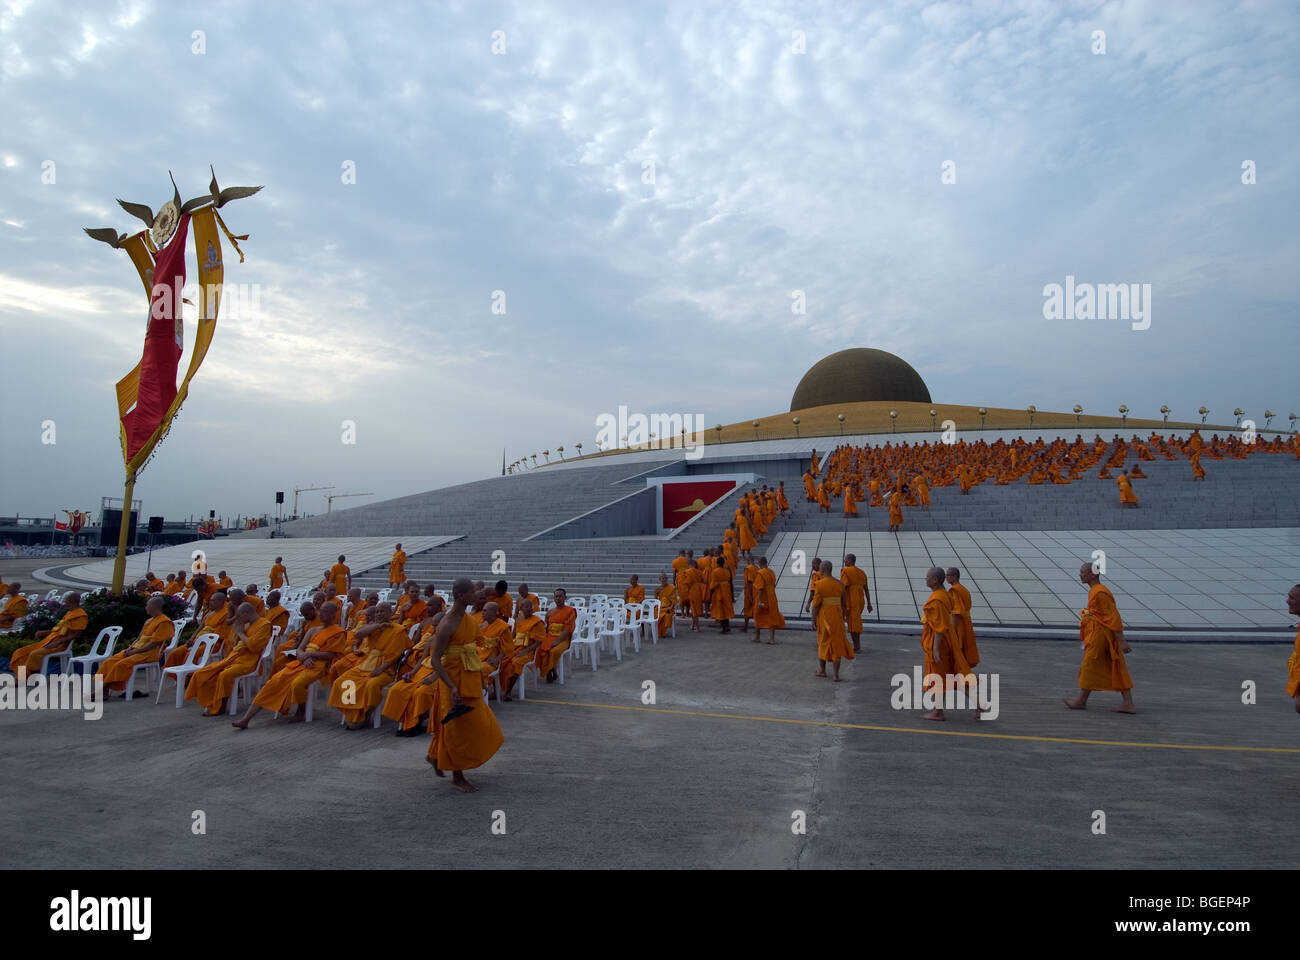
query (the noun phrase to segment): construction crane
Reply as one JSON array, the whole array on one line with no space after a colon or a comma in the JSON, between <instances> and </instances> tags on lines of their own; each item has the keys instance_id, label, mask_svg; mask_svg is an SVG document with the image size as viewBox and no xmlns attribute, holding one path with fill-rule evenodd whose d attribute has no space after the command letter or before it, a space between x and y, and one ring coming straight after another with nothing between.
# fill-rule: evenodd
<instances>
[{"instance_id":1,"label":"construction crane","mask_svg":"<svg viewBox=\"0 0 1300 960\"><path fill-rule=\"evenodd\" d=\"M335 487L332 485L329 486L297 487L293 489L294 496L293 507L293 516L295 519L298 515L298 497L300 492L304 492L324 490L331 490Z\"/></svg>"},{"instance_id":2,"label":"construction crane","mask_svg":"<svg viewBox=\"0 0 1300 960\"><path fill-rule=\"evenodd\" d=\"M327 514L331 512L332 508L332 502L334 499L360 496L371 496L375 494L367 492L365 493L352 493L327 495Z\"/></svg>"}]
</instances>

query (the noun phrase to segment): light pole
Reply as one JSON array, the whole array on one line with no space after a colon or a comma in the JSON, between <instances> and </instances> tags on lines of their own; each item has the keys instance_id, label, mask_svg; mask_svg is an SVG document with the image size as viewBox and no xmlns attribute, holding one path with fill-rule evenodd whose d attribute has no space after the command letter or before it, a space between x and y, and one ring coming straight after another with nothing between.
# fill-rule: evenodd
<instances>
[{"instance_id":1,"label":"light pole","mask_svg":"<svg viewBox=\"0 0 1300 960\"><path fill-rule=\"evenodd\" d=\"M889 416L891 419L891 433L896 431L896 420L899 413L895 410L889 410Z\"/></svg>"},{"instance_id":2,"label":"light pole","mask_svg":"<svg viewBox=\"0 0 1300 960\"><path fill-rule=\"evenodd\" d=\"M760 421L756 419L753 422L754 434L754 438L756 441L759 439L758 430L759 432Z\"/></svg>"},{"instance_id":3,"label":"light pole","mask_svg":"<svg viewBox=\"0 0 1300 960\"><path fill-rule=\"evenodd\" d=\"M979 407L978 411L981 421L981 430L983 430L985 425L985 420L988 410L983 407Z\"/></svg>"},{"instance_id":4,"label":"light pole","mask_svg":"<svg viewBox=\"0 0 1300 960\"><path fill-rule=\"evenodd\" d=\"M842 413L837 414L837 418L839 422L840 430L840 435L843 436L844 432L845 415Z\"/></svg>"},{"instance_id":5,"label":"light pole","mask_svg":"<svg viewBox=\"0 0 1300 960\"><path fill-rule=\"evenodd\" d=\"M1121 412L1122 424L1126 426L1127 413L1129 409L1127 406L1122 404L1118 408L1118 412Z\"/></svg>"},{"instance_id":6,"label":"light pole","mask_svg":"<svg viewBox=\"0 0 1300 960\"><path fill-rule=\"evenodd\" d=\"M720 445L721 439L722 424L716 424L715 427L717 441Z\"/></svg>"},{"instance_id":7,"label":"light pole","mask_svg":"<svg viewBox=\"0 0 1300 960\"><path fill-rule=\"evenodd\" d=\"M799 430L800 418L796 416L793 418L793 422L795 429L797 439L799 436Z\"/></svg>"},{"instance_id":8,"label":"light pole","mask_svg":"<svg viewBox=\"0 0 1300 960\"><path fill-rule=\"evenodd\" d=\"M1076 416L1076 426L1078 426L1080 422L1080 419L1083 408L1081 405L1077 404L1073 406L1073 411Z\"/></svg>"},{"instance_id":9,"label":"light pole","mask_svg":"<svg viewBox=\"0 0 1300 960\"><path fill-rule=\"evenodd\" d=\"M1296 432L1295 422L1298 418L1296 413L1293 412L1289 414L1290 427L1293 434Z\"/></svg>"},{"instance_id":10,"label":"light pole","mask_svg":"<svg viewBox=\"0 0 1300 960\"><path fill-rule=\"evenodd\" d=\"M1029 416L1029 424L1032 429L1034 422L1034 417L1036 413L1036 406L1031 404L1027 408L1027 412Z\"/></svg>"},{"instance_id":11,"label":"light pole","mask_svg":"<svg viewBox=\"0 0 1300 960\"><path fill-rule=\"evenodd\" d=\"M1208 408L1202 405L1198 408L1198 412L1201 416L1201 424L1203 425L1209 412L1210 412Z\"/></svg>"},{"instance_id":12,"label":"light pole","mask_svg":"<svg viewBox=\"0 0 1300 960\"><path fill-rule=\"evenodd\" d=\"M1239 408L1235 408L1233 412L1236 419L1235 425L1239 428L1241 419L1244 414L1244 410L1238 407Z\"/></svg>"},{"instance_id":13,"label":"light pole","mask_svg":"<svg viewBox=\"0 0 1300 960\"><path fill-rule=\"evenodd\" d=\"M563 454L564 452L564 448L562 445L557 447L557 451L563 461L564 458Z\"/></svg>"},{"instance_id":14,"label":"light pole","mask_svg":"<svg viewBox=\"0 0 1300 960\"><path fill-rule=\"evenodd\" d=\"M583 444L579 442L575 445L578 452L578 455L581 456L581 452Z\"/></svg>"},{"instance_id":15,"label":"light pole","mask_svg":"<svg viewBox=\"0 0 1300 960\"><path fill-rule=\"evenodd\" d=\"M1266 409L1265 412L1265 429L1268 429L1271 423L1271 420L1277 415L1270 410Z\"/></svg>"},{"instance_id":16,"label":"light pole","mask_svg":"<svg viewBox=\"0 0 1300 960\"><path fill-rule=\"evenodd\" d=\"M937 411L933 408L929 411L932 421L932 430L937 430L936 417L937 419Z\"/></svg>"},{"instance_id":17,"label":"light pole","mask_svg":"<svg viewBox=\"0 0 1300 960\"><path fill-rule=\"evenodd\" d=\"M1167 423L1169 414L1172 411L1168 405L1163 405L1160 407L1160 411L1162 414L1162 422Z\"/></svg>"}]
</instances>

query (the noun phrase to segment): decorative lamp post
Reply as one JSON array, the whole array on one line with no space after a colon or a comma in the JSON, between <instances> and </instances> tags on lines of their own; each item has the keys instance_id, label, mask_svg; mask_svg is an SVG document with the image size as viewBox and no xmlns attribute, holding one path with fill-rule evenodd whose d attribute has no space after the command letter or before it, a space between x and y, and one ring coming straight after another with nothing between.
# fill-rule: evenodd
<instances>
[{"instance_id":1,"label":"decorative lamp post","mask_svg":"<svg viewBox=\"0 0 1300 960\"><path fill-rule=\"evenodd\" d=\"M536 460L537 454L535 453L531 455L530 455L533 462L533 465L535 468L536 464Z\"/></svg>"},{"instance_id":2,"label":"decorative lamp post","mask_svg":"<svg viewBox=\"0 0 1300 960\"><path fill-rule=\"evenodd\" d=\"M1076 416L1076 426L1078 426L1080 422L1080 417L1083 410L1083 406L1077 404L1073 406L1073 411Z\"/></svg>"},{"instance_id":3,"label":"decorative lamp post","mask_svg":"<svg viewBox=\"0 0 1300 960\"><path fill-rule=\"evenodd\" d=\"M1118 412L1121 412L1122 424L1126 424L1127 413L1130 409L1125 405L1121 404L1118 408Z\"/></svg>"},{"instance_id":4,"label":"decorative lamp post","mask_svg":"<svg viewBox=\"0 0 1300 960\"><path fill-rule=\"evenodd\" d=\"M840 433L842 437L844 433L844 429L845 415L842 413L838 413L837 417L840 427Z\"/></svg>"},{"instance_id":5,"label":"decorative lamp post","mask_svg":"<svg viewBox=\"0 0 1300 960\"><path fill-rule=\"evenodd\" d=\"M987 409L981 406L978 410L981 420L981 429L984 429L985 423L985 419L987 415Z\"/></svg>"},{"instance_id":6,"label":"decorative lamp post","mask_svg":"<svg viewBox=\"0 0 1300 960\"><path fill-rule=\"evenodd\" d=\"M715 425L715 429L717 437L717 441L720 445L721 439L722 424Z\"/></svg>"},{"instance_id":7,"label":"decorative lamp post","mask_svg":"<svg viewBox=\"0 0 1300 960\"><path fill-rule=\"evenodd\" d=\"M1233 412L1236 419L1236 424L1239 428L1241 419L1244 414L1244 410L1240 408L1235 408Z\"/></svg>"},{"instance_id":8,"label":"decorative lamp post","mask_svg":"<svg viewBox=\"0 0 1300 960\"><path fill-rule=\"evenodd\" d=\"M1289 414L1289 418L1291 430L1292 434L1296 433L1295 422L1298 418L1296 413L1293 412Z\"/></svg>"},{"instance_id":9,"label":"decorative lamp post","mask_svg":"<svg viewBox=\"0 0 1300 960\"><path fill-rule=\"evenodd\" d=\"M1201 416L1201 423L1204 424L1207 416L1209 412L1210 412L1208 408L1202 405L1198 408L1198 412Z\"/></svg>"},{"instance_id":10,"label":"decorative lamp post","mask_svg":"<svg viewBox=\"0 0 1300 960\"><path fill-rule=\"evenodd\" d=\"M1168 405L1163 405L1160 407L1160 411L1162 414L1162 421L1167 423L1169 414L1172 411Z\"/></svg>"},{"instance_id":11,"label":"decorative lamp post","mask_svg":"<svg viewBox=\"0 0 1300 960\"><path fill-rule=\"evenodd\" d=\"M1270 410L1266 409L1265 412L1265 429L1268 429L1271 423L1271 420L1277 415Z\"/></svg>"},{"instance_id":12,"label":"decorative lamp post","mask_svg":"<svg viewBox=\"0 0 1300 960\"><path fill-rule=\"evenodd\" d=\"M578 452L579 456L581 456L581 452L583 445L581 442L576 443L576 448Z\"/></svg>"},{"instance_id":13,"label":"decorative lamp post","mask_svg":"<svg viewBox=\"0 0 1300 960\"><path fill-rule=\"evenodd\" d=\"M898 414L897 410L889 410L889 416L891 419L891 432L896 432L896 421Z\"/></svg>"},{"instance_id":14,"label":"decorative lamp post","mask_svg":"<svg viewBox=\"0 0 1300 960\"><path fill-rule=\"evenodd\" d=\"M760 423L757 419L753 421L754 433L754 439L757 441L759 438L758 434Z\"/></svg>"},{"instance_id":15,"label":"decorative lamp post","mask_svg":"<svg viewBox=\"0 0 1300 960\"><path fill-rule=\"evenodd\" d=\"M546 463L549 463L549 449L543 451L543 455Z\"/></svg>"},{"instance_id":16,"label":"decorative lamp post","mask_svg":"<svg viewBox=\"0 0 1300 960\"><path fill-rule=\"evenodd\" d=\"M937 411L933 408L929 411L932 421L932 429L937 430L936 417L937 419Z\"/></svg>"},{"instance_id":17,"label":"decorative lamp post","mask_svg":"<svg viewBox=\"0 0 1300 960\"><path fill-rule=\"evenodd\" d=\"M796 416L793 419L793 423L795 428L796 434L796 438L800 437L799 436L799 430L800 418Z\"/></svg>"},{"instance_id":18,"label":"decorative lamp post","mask_svg":"<svg viewBox=\"0 0 1300 960\"><path fill-rule=\"evenodd\" d=\"M1033 427L1035 414L1036 414L1036 406L1031 404L1027 408L1027 412L1029 416L1029 424L1031 428Z\"/></svg>"},{"instance_id":19,"label":"decorative lamp post","mask_svg":"<svg viewBox=\"0 0 1300 960\"><path fill-rule=\"evenodd\" d=\"M564 459L563 452L564 452L564 448L562 445L557 447L557 451L561 457L562 461Z\"/></svg>"}]
</instances>

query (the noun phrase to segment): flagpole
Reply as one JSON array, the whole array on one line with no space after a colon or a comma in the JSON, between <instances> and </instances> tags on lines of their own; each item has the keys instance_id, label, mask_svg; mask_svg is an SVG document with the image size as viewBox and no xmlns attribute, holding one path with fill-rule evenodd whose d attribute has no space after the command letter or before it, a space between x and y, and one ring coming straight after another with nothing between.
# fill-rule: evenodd
<instances>
[{"instance_id":1,"label":"flagpole","mask_svg":"<svg viewBox=\"0 0 1300 960\"><path fill-rule=\"evenodd\" d=\"M122 592L124 581L130 510L136 478L136 472L130 472L126 479L124 491L122 516L111 586L111 592L118 595Z\"/></svg>"}]
</instances>

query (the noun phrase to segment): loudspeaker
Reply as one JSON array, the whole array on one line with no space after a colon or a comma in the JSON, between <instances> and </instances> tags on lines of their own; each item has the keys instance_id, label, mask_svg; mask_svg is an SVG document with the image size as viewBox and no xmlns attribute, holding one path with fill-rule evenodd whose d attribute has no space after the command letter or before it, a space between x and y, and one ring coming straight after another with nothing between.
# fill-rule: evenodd
<instances>
[{"instance_id":1,"label":"loudspeaker","mask_svg":"<svg viewBox=\"0 0 1300 960\"><path fill-rule=\"evenodd\" d=\"M151 516L149 519L148 532L152 534L159 534L163 532L164 521L164 517L160 516Z\"/></svg>"},{"instance_id":2,"label":"loudspeaker","mask_svg":"<svg viewBox=\"0 0 1300 960\"><path fill-rule=\"evenodd\" d=\"M209 519L215 519L215 510L210 510L209 513Z\"/></svg>"},{"instance_id":3,"label":"loudspeaker","mask_svg":"<svg viewBox=\"0 0 1300 960\"><path fill-rule=\"evenodd\" d=\"M118 509L103 509L101 513L101 540L100 545L106 547L117 547L122 521L122 511ZM138 516L137 511L132 510L129 515L129 522L127 543L128 547L134 547L136 543Z\"/></svg>"},{"instance_id":4,"label":"loudspeaker","mask_svg":"<svg viewBox=\"0 0 1300 960\"><path fill-rule=\"evenodd\" d=\"M285 495L283 491L277 491L275 500L276 504L283 504L285 501Z\"/></svg>"}]
</instances>

